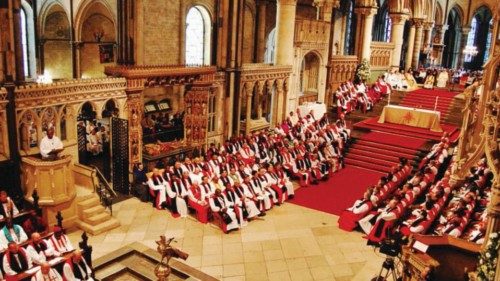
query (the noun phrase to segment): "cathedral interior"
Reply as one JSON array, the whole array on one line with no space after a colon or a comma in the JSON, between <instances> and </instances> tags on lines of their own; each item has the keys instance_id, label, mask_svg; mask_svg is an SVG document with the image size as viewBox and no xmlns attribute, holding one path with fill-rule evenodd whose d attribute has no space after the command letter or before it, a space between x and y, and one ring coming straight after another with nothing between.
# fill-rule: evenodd
<instances>
[{"instance_id":1,"label":"cathedral interior","mask_svg":"<svg viewBox=\"0 0 500 281\"><path fill-rule=\"evenodd\" d=\"M99 280L168 280L217 280L475 280L500 280L500 176L499 172L500 30L500 3L492 0L4 0L0 2L0 228L0 280Z\"/></svg>"}]
</instances>

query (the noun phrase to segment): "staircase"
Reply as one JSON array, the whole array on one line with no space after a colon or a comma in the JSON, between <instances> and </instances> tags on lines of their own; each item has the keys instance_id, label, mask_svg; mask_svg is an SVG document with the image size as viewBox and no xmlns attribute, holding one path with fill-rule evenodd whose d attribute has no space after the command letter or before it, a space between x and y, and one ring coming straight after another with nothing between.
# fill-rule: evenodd
<instances>
[{"instance_id":1,"label":"staircase","mask_svg":"<svg viewBox=\"0 0 500 281\"><path fill-rule=\"evenodd\" d=\"M119 221L111 216L109 211L105 210L105 209L101 204L98 197L95 193L91 193L87 191L85 195L78 196L77 209L78 218L77 223L78 227L90 234L95 235L99 234L120 226Z\"/></svg>"},{"instance_id":2,"label":"staircase","mask_svg":"<svg viewBox=\"0 0 500 281\"><path fill-rule=\"evenodd\" d=\"M416 167L422 158L427 152L420 148L406 147L397 143L384 143L372 138L364 138L362 134L361 136L353 140L344 159L346 164L357 167L384 173L389 172L391 168L399 164L399 158L403 157L409 160L412 166ZM393 137L398 137L391 134L377 132L377 137L382 138L384 134L388 138Z\"/></svg>"}]
</instances>

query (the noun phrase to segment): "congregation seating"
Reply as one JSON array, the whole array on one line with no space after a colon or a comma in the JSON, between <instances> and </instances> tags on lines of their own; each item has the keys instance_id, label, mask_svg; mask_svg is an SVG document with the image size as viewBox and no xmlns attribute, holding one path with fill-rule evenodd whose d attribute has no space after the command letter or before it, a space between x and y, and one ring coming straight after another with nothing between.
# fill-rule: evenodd
<instances>
[{"instance_id":1,"label":"congregation seating","mask_svg":"<svg viewBox=\"0 0 500 281\"><path fill-rule=\"evenodd\" d=\"M492 179L492 173L488 171L484 158L480 161L476 167L471 170L470 174L462 185L454 186L450 185L451 166L447 165L449 157L448 148L449 140L445 134L440 142L435 144L430 151L422 160L418 169L413 176L409 176L409 170L395 168L378 182L376 186L368 188L363 197L342 213L339 219L339 227L347 231L351 231L359 227L365 232L370 243L380 243L389 235L398 233L405 237L415 234L449 235L476 243L482 243L484 239L486 223L486 206L490 200Z\"/></svg>"},{"instance_id":2,"label":"congregation seating","mask_svg":"<svg viewBox=\"0 0 500 281\"><path fill-rule=\"evenodd\" d=\"M50 233L47 224L40 218L41 210L38 205L38 196L34 196L33 209L18 209L14 201L10 199L5 191L0 191L0 213L1 217L0 234L0 280L46 280L37 278L40 276L51 277L51 280L63 280L62 275L67 280L74 280L67 277L68 270L63 268L68 261L73 258L75 249L61 227L57 224ZM50 274L46 275L42 274L41 267L49 267ZM90 254L83 258L89 260L86 264L90 263ZM62 225L62 217L59 217L57 223ZM88 246L85 241L81 246ZM12 256L18 256L14 261Z\"/></svg>"},{"instance_id":3,"label":"congregation seating","mask_svg":"<svg viewBox=\"0 0 500 281\"><path fill-rule=\"evenodd\" d=\"M389 94L391 90L390 87L383 78L379 78L372 86L368 86L363 82L355 83L348 81L340 84L340 85L334 93L334 103L337 108L337 116L342 117L358 109L362 112L365 113L372 110L374 105L380 101L384 97Z\"/></svg>"},{"instance_id":4,"label":"congregation seating","mask_svg":"<svg viewBox=\"0 0 500 281\"><path fill-rule=\"evenodd\" d=\"M350 130L346 128L345 122L341 119L331 124L326 115L316 120L312 111L303 116L298 109L296 113L291 112L287 119L271 131L258 131L246 136L233 137L220 146L211 144L202 156L175 161L174 165L156 168L142 176L136 172L136 178L140 178L143 184L147 184L154 207L158 209L169 209L174 217L187 217L190 211L195 214L198 220L203 223L213 221L225 232L239 229L258 216L264 216L266 212L294 197L294 179L301 187L308 188L328 179L330 175L343 167L343 155L350 138Z\"/></svg>"}]
</instances>

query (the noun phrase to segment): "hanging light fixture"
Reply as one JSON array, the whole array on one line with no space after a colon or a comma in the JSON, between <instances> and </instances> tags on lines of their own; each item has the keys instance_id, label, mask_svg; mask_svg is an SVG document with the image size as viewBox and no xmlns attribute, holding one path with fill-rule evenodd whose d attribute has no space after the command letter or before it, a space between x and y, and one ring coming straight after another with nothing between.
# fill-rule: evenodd
<instances>
[{"instance_id":1,"label":"hanging light fixture","mask_svg":"<svg viewBox=\"0 0 500 281\"><path fill-rule=\"evenodd\" d=\"M478 50L476 46L468 46L470 45L466 46L464 50L463 51L464 54L471 57L475 57L478 53Z\"/></svg>"}]
</instances>

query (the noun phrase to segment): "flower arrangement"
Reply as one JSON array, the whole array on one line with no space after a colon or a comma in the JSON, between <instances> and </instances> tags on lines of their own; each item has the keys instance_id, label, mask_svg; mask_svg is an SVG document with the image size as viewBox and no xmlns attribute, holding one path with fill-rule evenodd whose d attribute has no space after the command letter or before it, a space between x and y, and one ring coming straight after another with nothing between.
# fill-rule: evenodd
<instances>
[{"instance_id":1,"label":"flower arrangement","mask_svg":"<svg viewBox=\"0 0 500 281\"><path fill-rule=\"evenodd\" d=\"M357 66L355 74L355 80L356 82L363 81L363 82L368 80L370 76L370 65L368 61L369 60L363 59L359 65Z\"/></svg>"},{"instance_id":2,"label":"flower arrangement","mask_svg":"<svg viewBox=\"0 0 500 281\"><path fill-rule=\"evenodd\" d=\"M499 232L495 232L490 234L486 247L483 251L480 256L479 263L477 271L477 280L484 281L494 281L495 277L496 268L500 246L500 241Z\"/></svg>"}]
</instances>

